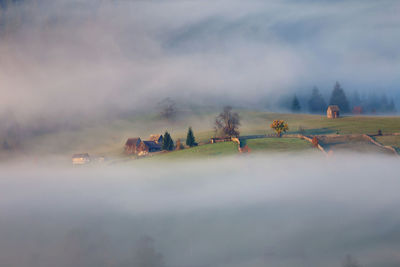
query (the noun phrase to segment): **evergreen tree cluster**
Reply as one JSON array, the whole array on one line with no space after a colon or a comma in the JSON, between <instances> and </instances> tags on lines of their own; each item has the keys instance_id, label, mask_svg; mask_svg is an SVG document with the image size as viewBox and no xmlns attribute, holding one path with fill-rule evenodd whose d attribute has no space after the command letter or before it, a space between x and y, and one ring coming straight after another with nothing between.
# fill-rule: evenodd
<instances>
[{"instance_id":1,"label":"evergreen tree cluster","mask_svg":"<svg viewBox=\"0 0 400 267\"><path fill-rule=\"evenodd\" d=\"M361 96L360 95L357 91L355 91L352 96L350 100L351 105L354 107L360 107L364 112L371 113L395 113L396 111L396 107L393 98L389 100L387 96L385 94L377 95L376 93L372 93Z\"/></svg>"},{"instance_id":2,"label":"evergreen tree cluster","mask_svg":"<svg viewBox=\"0 0 400 267\"><path fill-rule=\"evenodd\" d=\"M308 101L304 100L307 103L308 109L311 113L325 113L327 109L328 105L338 105L342 113L396 113L396 107L393 98L389 100L385 94L377 95L375 92L361 97L356 90L351 97L347 96L345 91L338 82L336 82L332 91L328 102L327 103L317 87L313 88ZM291 112L300 112L302 108L298 97L295 94L290 105Z\"/></svg>"}]
</instances>

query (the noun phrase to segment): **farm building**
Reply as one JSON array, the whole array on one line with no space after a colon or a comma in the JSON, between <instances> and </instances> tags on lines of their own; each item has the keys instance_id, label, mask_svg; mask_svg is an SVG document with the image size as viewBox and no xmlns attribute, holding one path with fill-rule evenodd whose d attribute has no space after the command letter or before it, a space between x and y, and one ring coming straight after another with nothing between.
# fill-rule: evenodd
<instances>
[{"instance_id":1,"label":"farm building","mask_svg":"<svg viewBox=\"0 0 400 267\"><path fill-rule=\"evenodd\" d=\"M84 153L80 154L74 154L72 157L72 164L75 165L81 165L86 164L90 162L90 157L88 153Z\"/></svg>"},{"instance_id":2,"label":"farm building","mask_svg":"<svg viewBox=\"0 0 400 267\"><path fill-rule=\"evenodd\" d=\"M159 144L153 141L142 141L138 147L137 153L139 156L148 154L149 153L157 152L162 150L161 144Z\"/></svg>"},{"instance_id":3,"label":"farm building","mask_svg":"<svg viewBox=\"0 0 400 267\"><path fill-rule=\"evenodd\" d=\"M163 141L163 135L159 134L154 134L150 135L149 141L152 141L156 142L156 143L161 145Z\"/></svg>"},{"instance_id":4,"label":"farm building","mask_svg":"<svg viewBox=\"0 0 400 267\"><path fill-rule=\"evenodd\" d=\"M340 109L339 108L337 105L330 105L327 110L327 117L332 119L335 118L339 118Z\"/></svg>"},{"instance_id":5,"label":"farm building","mask_svg":"<svg viewBox=\"0 0 400 267\"><path fill-rule=\"evenodd\" d=\"M138 153L137 150L141 142L141 139L139 138L130 138L126 141L125 148L125 153L129 155L130 154L136 154Z\"/></svg>"}]
</instances>

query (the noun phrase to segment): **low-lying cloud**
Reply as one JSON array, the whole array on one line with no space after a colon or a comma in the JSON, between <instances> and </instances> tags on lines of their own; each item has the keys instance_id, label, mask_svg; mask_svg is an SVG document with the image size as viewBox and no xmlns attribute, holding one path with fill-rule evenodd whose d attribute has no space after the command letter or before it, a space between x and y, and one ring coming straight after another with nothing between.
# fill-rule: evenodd
<instances>
[{"instance_id":1,"label":"low-lying cloud","mask_svg":"<svg viewBox=\"0 0 400 267\"><path fill-rule=\"evenodd\" d=\"M0 193L2 200L0 204L0 262L8 266L136 266L261 266L340 266L345 254L350 254L365 266L399 266L398 251L400 247L399 230L400 216L395 212L400 204L398 175L399 171L398 159L341 155L330 158L279 155L263 157L256 156L221 159L217 160L166 164L136 163L132 166L105 168L47 168L6 166L0 176Z\"/></svg>"}]
</instances>

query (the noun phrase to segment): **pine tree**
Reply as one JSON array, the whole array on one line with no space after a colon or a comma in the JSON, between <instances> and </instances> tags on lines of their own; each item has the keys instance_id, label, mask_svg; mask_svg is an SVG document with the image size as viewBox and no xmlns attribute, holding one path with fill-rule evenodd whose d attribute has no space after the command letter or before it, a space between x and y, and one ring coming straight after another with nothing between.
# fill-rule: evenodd
<instances>
[{"instance_id":1,"label":"pine tree","mask_svg":"<svg viewBox=\"0 0 400 267\"><path fill-rule=\"evenodd\" d=\"M174 150L174 143L172 139L170 134L169 134L167 130L164 135L163 140L162 149L165 150L170 151Z\"/></svg>"},{"instance_id":2,"label":"pine tree","mask_svg":"<svg viewBox=\"0 0 400 267\"><path fill-rule=\"evenodd\" d=\"M332 92L332 94L330 100L330 105L336 105L340 107L341 112L346 113L350 112L350 109L348 101L344 91L338 82L337 81Z\"/></svg>"},{"instance_id":3,"label":"pine tree","mask_svg":"<svg viewBox=\"0 0 400 267\"><path fill-rule=\"evenodd\" d=\"M318 88L316 87L314 87L310 98L308 102L309 108L310 111L314 113L321 113L325 112L327 107L326 104L326 103L323 97L320 93Z\"/></svg>"},{"instance_id":4,"label":"pine tree","mask_svg":"<svg viewBox=\"0 0 400 267\"><path fill-rule=\"evenodd\" d=\"M195 138L191 127L189 127L186 140L186 145L190 147L196 146Z\"/></svg>"},{"instance_id":5,"label":"pine tree","mask_svg":"<svg viewBox=\"0 0 400 267\"><path fill-rule=\"evenodd\" d=\"M295 95L293 99L291 108L292 112L298 112L302 109L301 108L300 104L296 95Z\"/></svg>"}]
</instances>

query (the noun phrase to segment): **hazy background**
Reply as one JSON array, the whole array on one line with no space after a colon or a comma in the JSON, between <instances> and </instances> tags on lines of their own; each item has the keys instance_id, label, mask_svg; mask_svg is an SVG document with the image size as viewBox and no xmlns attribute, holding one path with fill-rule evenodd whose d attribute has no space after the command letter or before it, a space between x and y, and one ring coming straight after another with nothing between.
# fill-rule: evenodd
<instances>
[{"instance_id":1,"label":"hazy background","mask_svg":"<svg viewBox=\"0 0 400 267\"><path fill-rule=\"evenodd\" d=\"M400 185L398 159L342 155L327 159L322 157L288 156L282 154L278 156L228 158L209 161L158 164L140 163L125 167L111 168L41 168L26 166L2 166L0 178L0 261L2 266L34 267L71 266L113 266L158 267L163 266L200 267L204 266L215 267L225 266L234 267L307 267L311 266L340 267L346 254L350 254L366 267L380 267L399 266L400 232L400 215L397 211L400 204L398 189Z\"/></svg>"},{"instance_id":2,"label":"hazy background","mask_svg":"<svg viewBox=\"0 0 400 267\"><path fill-rule=\"evenodd\" d=\"M400 3L396 1L238 1L234 0L202 1L180 1L79 0L0 0L0 136L20 140L54 132L89 127L97 123L105 125L111 120L124 119L148 113L156 114L158 103L169 96L181 111L218 110L223 105L229 104L235 107L288 112L287 105L297 93L305 113L307 108L304 102L309 98L313 85L318 86L327 102L335 81L339 81L349 97L357 90L362 98L370 96L380 102L383 92L400 107L400 51L398 47L400 40Z\"/></svg>"},{"instance_id":3,"label":"hazy background","mask_svg":"<svg viewBox=\"0 0 400 267\"><path fill-rule=\"evenodd\" d=\"M273 108L279 98L288 93L297 92L311 93L312 86L317 85L328 98L335 81L339 81L349 95L355 89L362 93L377 92L386 92L398 101L400 81L399 75L400 5L398 1L225 1L173 1L49 0L20 1L1 10L0 17L0 111L12 110L17 116L31 118L35 116L65 118L110 114L152 107L163 98L168 96L187 104L230 104L263 108L268 107Z\"/></svg>"}]
</instances>

